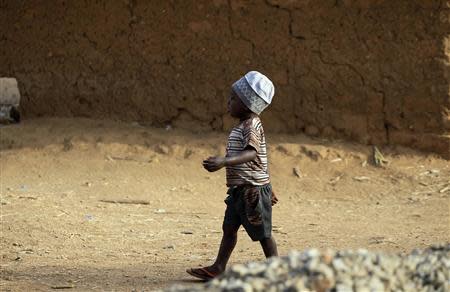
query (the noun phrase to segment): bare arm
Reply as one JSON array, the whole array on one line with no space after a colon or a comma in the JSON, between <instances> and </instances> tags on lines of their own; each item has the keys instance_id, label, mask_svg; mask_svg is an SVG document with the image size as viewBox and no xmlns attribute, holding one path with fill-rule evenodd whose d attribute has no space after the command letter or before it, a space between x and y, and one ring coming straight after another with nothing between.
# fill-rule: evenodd
<instances>
[{"instance_id":1,"label":"bare arm","mask_svg":"<svg viewBox=\"0 0 450 292\"><path fill-rule=\"evenodd\" d=\"M257 157L257 153L255 149L254 149L250 147L236 155L231 157L225 157L225 166L232 166L242 164L253 160Z\"/></svg>"},{"instance_id":2,"label":"bare arm","mask_svg":"<svg viewBox=\"0 0 450 292\"><path fill-rule=\"evenodd\" d=\"M230 166L242 164L251 161L255 159L257 155L256 150L250 147L242 151L238 154L234 156L230 157L210 157L203 161L203 167L210 172L216 171L226 166Z\"/></svg>"}]
</instances>

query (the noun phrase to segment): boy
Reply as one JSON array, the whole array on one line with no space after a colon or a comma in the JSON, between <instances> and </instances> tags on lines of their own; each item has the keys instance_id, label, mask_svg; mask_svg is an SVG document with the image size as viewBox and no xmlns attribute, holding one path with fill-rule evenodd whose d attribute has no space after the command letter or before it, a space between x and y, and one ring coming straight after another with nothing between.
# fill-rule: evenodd
<instances>
[{"instance_id":1,"label":"boy","mask_svg":"<svg viewBox=\"0 0 450 292\"><path fill-rule=\"evenodd\" d=\"M271 102L274 94L274 86L268 78L259 72L251 71L232 85L232 90L228 102L228 110L231 116L241 121L230 133L225 157L210 157L203 161L203 167L211 173L226 166L226 177L228 189L226 201L227 206L222 227L223 235L217 258L213 265L207 267L187 269L187 273L203 280L209 280L222 273L225 269L230 256L237 242L237 231L242 224L253 241L259 241L267 258L278 255L275 241L271 234L271 225L272 205L278 201L271 188L268 166L266 146L264 132L259 115Z\"/></svg>"}]
</instances>

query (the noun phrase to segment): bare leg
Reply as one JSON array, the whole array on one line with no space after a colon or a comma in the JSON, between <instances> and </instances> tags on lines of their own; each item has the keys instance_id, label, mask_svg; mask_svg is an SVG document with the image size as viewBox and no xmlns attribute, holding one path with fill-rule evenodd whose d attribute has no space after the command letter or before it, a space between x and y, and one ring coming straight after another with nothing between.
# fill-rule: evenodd
<instances>
[{"instance_id":1,"label":"bare leg","mask_svg":"<svg viewBox=\"0 0 450 292\"><path fill-rule=\"evenodd\" d=\"M237 242L237 233L240 226L227 225L223 225L223 235L221 243L219 250L218 255L215 262L211 267L216 267L219 273L223 272L225 269L232 252Z\"/></svg>"},{"instance_id":2,"label":"bare leg","mask_svg":"<svg viewBox=\"0 0 450 292\"><path fill-rule=\"evenodd\" d=\"M223 225L223 235L221 243L217 257L213 265L203 268L212 274L217 275L222 273L225 269L232 252L237 242L237 232L240 226L227 225ZM201 269L191 269L198 273L202 273Z\"/></svg>"},{"instance_id":3,"label":"bare leg","mask_svg":"<svg viewBox=\"0 0 450 292\"><path fill-rule=\"evenodd\" d=\"M266 257L267 258L275 256L278 256L277 246L275 241L273 237L269 237L271 238L266 238L260 241L262 247L265 255Z\"/></svg>"}]
</instances>

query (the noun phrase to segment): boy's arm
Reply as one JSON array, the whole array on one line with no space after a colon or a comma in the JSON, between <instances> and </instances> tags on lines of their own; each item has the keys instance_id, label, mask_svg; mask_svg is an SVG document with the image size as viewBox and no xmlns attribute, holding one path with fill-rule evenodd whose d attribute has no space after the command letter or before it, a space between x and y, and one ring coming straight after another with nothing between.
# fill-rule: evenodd
<instances>
[{"instance_id":1,"label":"boy's arm","mask_svg":"<svg viewBox=\"0 0 450 292\"><path fill-rule=\"evenodd\" d=\"M231 166L245 163L251 161L255 159L257 155L256 150L251 147L247 147L246 149L242 151L237 155L230 157L210 157L203 161L203 167L210 172L216 171L226 166Z\"/></svg>"}]
</instances>

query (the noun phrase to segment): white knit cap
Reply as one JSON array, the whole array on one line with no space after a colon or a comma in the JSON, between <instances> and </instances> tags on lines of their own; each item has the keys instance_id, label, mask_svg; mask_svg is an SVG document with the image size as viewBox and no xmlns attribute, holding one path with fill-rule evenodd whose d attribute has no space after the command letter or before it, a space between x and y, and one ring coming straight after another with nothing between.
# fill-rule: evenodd
<instances>
[{"instance_id":1,"label":"white knit cap","mask_svg":"<svg viewBox=\"0 0 450 292\"><path fill-rule=\"evenodd\" d=\"M273 83L264 75L256 71L250 71L248 73L233 84L232 87L235 92L240 98L247 107L253 112L259 115L271 102L275 91Z\"/></svg>"}]
</instances>

